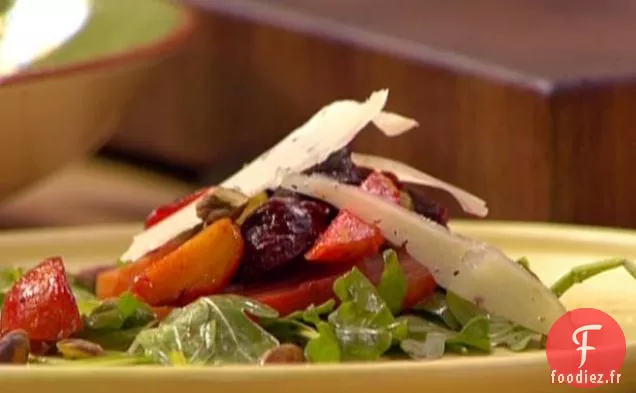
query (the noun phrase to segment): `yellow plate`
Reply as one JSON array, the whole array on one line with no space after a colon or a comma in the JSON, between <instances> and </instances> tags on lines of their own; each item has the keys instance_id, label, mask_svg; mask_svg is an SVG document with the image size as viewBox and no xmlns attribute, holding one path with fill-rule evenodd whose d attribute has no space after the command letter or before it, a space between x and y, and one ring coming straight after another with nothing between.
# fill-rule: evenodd
<instances>
[{"instance_id":1,"label":"yellow plate","mask_svg":"<svg viewBox=\"0 0 636 393\"><path fill-rule=\"evenodd\" d=\"M530 392L575 391L577 389L551 383L550 371L543 351L515 354L500 352L495 355L474 357L449 357L438 361L420 362L396 362L326 366L188 368L155 368L151 367L90 369L82 367L70 368L0 368L0 392L94 393L165 392L300 393L350 393L357 391L366 393L455 392ZM549 284L574 265L609 257L621 256L636 259L636 232L605 229L535 224L458 221L452 224L455 231L484 240L502 248L512 257L528 256L536 273ZM140 227L132 225L10 232L0 235L0 265L19 264L33 264L46 257L57 255L63 256L71 270L87 265L114 262ZM593 391L636 392L636 302L636 282L621 269L593 279L567 293L564 300L568 307L594 307L606 311L620 322L628 340L628 353L619 384L601 386Z\"/></svg>"}]
</instances>

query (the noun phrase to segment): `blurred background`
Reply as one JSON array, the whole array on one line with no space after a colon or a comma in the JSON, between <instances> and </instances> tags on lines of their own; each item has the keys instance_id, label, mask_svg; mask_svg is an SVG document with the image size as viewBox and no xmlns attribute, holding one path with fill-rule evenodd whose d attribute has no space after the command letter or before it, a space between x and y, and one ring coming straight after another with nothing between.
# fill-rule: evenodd
<instances>
[{"instance_id":1,"label":"blurred background","mask_svg":"<svg viewBox=\"0 0 636 393\"><path fill-rule=\"evenodd\" d=\"M617 0L517 0L392 0L184 0L180 4L192 11L192 32L175 49L146 71L148 78L109 127L108 136L85 158L73 160L37 183L9 195L0 205L0 225L5 228L90 224L142 220L155 205L165 203L205 183L214 183L224 178L308 119L320 107L342 97L363 100L375 89L390 88L388 109L419 120L420 128L388 144L378 132L363 133L355 142L356 150L396 158L468 190L488 201L492 219L558 222L636 228L636 183L631 172L636 158L636 45L636 2ZM459 210L446 196L435 194L459 217Z\"/></svg>"}]
</instances>

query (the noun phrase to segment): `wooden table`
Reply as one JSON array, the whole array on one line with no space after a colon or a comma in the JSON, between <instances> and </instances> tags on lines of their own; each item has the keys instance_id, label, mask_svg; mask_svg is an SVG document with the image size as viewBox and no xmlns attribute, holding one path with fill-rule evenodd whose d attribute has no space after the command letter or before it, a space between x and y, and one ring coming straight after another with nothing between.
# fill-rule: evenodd
<instances>
[{"instance_id":1,"label":"wooden table","mask_svg":"<svg viewBox=\"0 0 636 393\"><path fill-rule=\"evenodd\" d=\"M356 149L396 157L477 193L489 201L492 218L568 222L620 226L636 226L636 182L631 174L636 158L636 85L633 78L636 70L636 2L621 0L530 0L524 1L472 0L190 0L201 9L201 27L185 53L162 66L161 77L129 115L111 146L169 160L173 163L225 175L240 166L302 122L325 103L344 97L364 98L372 89L390 87L389 109L417 118L421 129L388 145L378 133L366 133L356 141Z\"/></svg>"},{"instance_id":2,"label":"wooden table","mask_svg":"<svg viewBox=\"0 0 636 393\"><path fill-rule=\"evenodd\" d=\"M170 176L143 169L133 165L103 158L95 158L89 160L73 163L49 178L7 201L0 206L0 229L8 229L38 227L56 227L131 222L143 222L151 210L190 192L195 189L196 185L176 180Z\"/></svg>"}]
</instances>

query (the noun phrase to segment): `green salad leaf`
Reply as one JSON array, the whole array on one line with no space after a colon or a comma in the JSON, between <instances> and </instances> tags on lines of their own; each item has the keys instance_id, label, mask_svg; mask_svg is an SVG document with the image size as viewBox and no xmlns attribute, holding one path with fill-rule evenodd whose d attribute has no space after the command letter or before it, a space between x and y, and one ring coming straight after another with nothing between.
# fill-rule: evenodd
<instances>
[{"instance_id":1,"label":"green salad leaf","mask_svg":"<svg viewBox=\"0 0 636 393\"><path fill-rule=\"evenodd\" d=\"M415 315L407 315L399 318L408 321L409 337L400 344L401 348L414 358L433 358L442 356L446 352L461 354L471 354L476 352L489 353L496 347L505 347L513 351L522 351L538 345L541 335L496 316L490 315L475 304L450 291L436 291L429 299L415 307L412 311ZM527 271L535 277L526 258L516 261Z\"/></svg>"},{"instance_id":2,"label":"green salad leaf","mask_svg":"<svg viewBox=\"0 0 636 393\"><path fill-rule=\"evenodd\" d=\"M377 360L395 344L408 336L407 324L395 319L394 315L400 312L407 288L406 278L396 253L392 250L388 250L383 254L385 265L380 284L377 288L355 267L334 282L333 291L341 304L334 311L335 301L330 301L318 306L311 305L305 310L291 314L287 318L310 325L312 330L311 334L305 334L308 339L305 348L305 357L312 362L334 362L352 360L364 361ZM307 332L306 328L299 331Z\"/></svg>"},{"instance_id":3,"label":"green salad leaf","mask_svg":"<svg viewBox=\"0 0 636 393\"><path fill-rule=\"evenodd\" d=\"M320 305L316 306L312 304L304 310L299 310L282 318L261 318L261 324L282 343L287 342L295 343L304 347L308 341L316 338L320 335L316 327L322 322L321 318L333 311L335 304L335 300L332 299Z\"/></svg>"},{"instance_id":4,"label":"green salad leaf","mask_svg":"<svg viewBox=\"0 0 636 393\"><path fill-rule=\"evenodd\" d=\"M340 343L336 335L334 326L322 319L322 316L328 313L335 305L335 301L331 300L330 305L325 306L327 303L317 307L310 305L303 313L303 320L307 323L313 324L316 328L318 334L307 342L305 349L305 357L310 361L316 363L324 363L339 362L343 356L340 347Z\"/></svg>"},{"instance_id":5,"label":"green salad leaf","mask_svg":"<svg viewBox=\"0 0 636 393\"><path fill-rule=\"evenodd\" d=\"M328 320L333 326L340 345L343 360L377 360L391 347L393 343L406 337L407 333L406 324L397 321L393 315L388 305L373 285L357 268L353 268L350 272L337 279L334 284L334 292L341 302L340 307L330 314Z\"/></svg>"},{"instance_id":6,"label":"green salad leaf","mask_svg":"<svg viewBox=\"0 0 636 393\"><path fill-rule=\"evenodd\" d=\"M401 348L414 358L435 357L441 356L446 352L461 354L470 354L476 351L489 354L495 347L503 347L513 351L522 351L535 347L540 347L542 336L530 330L494 315L490 315L475 304L450 291L436 293L433 297L415 307L414 311L421 316L407 316L409 329L409 338L401 343ZM538 277L530 268L529 262L525 257L517 261L525 270L538 279Z\"/></svg>"},{"instance_id":7,"label":"green salad leaf","mask_svg":"<svg viewBox=\"0 0 636 393\"><path fill-rule=\"evenodd\" d=\"M304 347L309 340L318 337L319 333L313 326L300 320L283 318L277 319L269 319L263 318L259 324L264 328L281 343L292 343Z\"/></svg>"},{"instance_id":8,"label":"green salad leaf","mask_svg":"<svg viewBox=\"0 0 636 393\"><path fill-rule=\"evenodd\" d=\"M457 334L447 338L447 343L451 348L455 346L462 348L462 352L464 347L473 348L487 353L491 352L492 348L490 338L490 324L488 318L484 316L476 316L476 317L467 322Z\"/></svg>"},{"instance_id":9,"label":"green salad leaf","mask_svg":"<svg viewBox=\"0 0 636 393\"><path fill-rule=\"evenodd\" d=\"M636 264L632 261L622 258L612 258L610 259L604 260L575 267L568 273L563 276L551 286L551 290L557 297L561 297L565 292L575 285L583 282L601 273L622 267L634 278L636 279Z\"/></svg>"},{"instance_id":10,"label":"green salad leaf","mask_svg":"<svg viewBox=\"0 0 636 393\"><path fill-rule=\"evenodd\" d=\"M336 333L334 326L329 323L322 321L316 322L318 332L317 336L308 341L305 347L305 357L310 361L316 363L330 363L339 362L342 358L342 353L339 339Z\"/></svg>"},{"instance_id":11,"label":"green salad leaf","mask_svg":"<svg viewBox=\"0 0 636 393\"><path fill-rule=\"evenodd\" d=\"M14 283L18 281L25 273L23 269L18 267L13 268L7 268L0 270L0 308L3 304L6 293L10 290Z\"/></svg>"},{"instance_id":12,"label":"green salad leaf","mask_svg":"<svg viewBox=\"0 0 636 393\"><path fill-rule=\"evenodd\" d=\"M493 347L502 347L507 348L514 352L521 352L531 348L540 348L541 346L542 335L503 319L492 316L490 317L491 335L491 342Z\"/></svg>"},{"instance_id":13,"label":"green salad leaf","mask_svg":"<svg viewBox=\"0 0 636 393\"><path fill-rule=\"evenodd\" d=\"M317 306L311 305L305 310L300 310L290 314L284 318L286 319L301 320L309 321L310 322L314 320L316 316L320 317L321 316L326 315L332 312L335 307L336 303L334 299L331 299L326 302Z\"/></svg>"},{"instance_id":14,"label":"green salad leaf","mask_svg":"<svg viewBox=\"0 0 636 393\"><path fill-rule=\"evenodd\" d=\"M446 291L446 302L449 309L462 326L464 326L470 322L474 317L487 315L486 313L473 303L457 295L454 292Z\"/></svg>"},{"instance_id":15,"label":"green salad leaf","mask_svg":"<svg viewBox=\"0 0 636 393\"><path fill-rule=\"evenodd\" d=\"M447 327L452 330L460 330L462 325L452 312L446 300L446 294L439 291L435 291L432 296L414 307L413 312L417 314L421 314L426 318Z\"/></svg>"},{"instance_id":16,"label":"green salad leaf","mask_svg":"<svg viewBox=\"0 0 636 393\"><path fill-rule=\"evenodd\" d=\"M441 357L446 352L459 354L490 353L495 347L505 347L513 351L523 351L540 343L541 335L497 316L490 315L473 303L450 291L438 291L429 299L414 308L413 312L418 315L408 315L398 318L407 321L409 329L409 338L400 343L400 347L413 358L434 358ZM520 264L533 275L525 258Z\"/></svg>"},{"instance_id":17,"label":"green salad leaf","mask_svg":"<svg viewBox=\"0 0 636 393\"><path fill-rule=\"evenodd\" d=\"M129 353L133 355L144 355L161 364L174 364L175 358L190 364L258 363L265 353L279 344L278 340L262 327L251 319L248 314L255 317L273 319L277 317L277 312L269 307L250 299L235 295L217 295L200 299L183 308L174 311L156 327L142 331L130 347Z\"/></svg>"},{"instance_id":18,"label":"green salad leaf","mask_svg":"<svg viewBox=\"0 0 636 393\"><path fill-rule=\"evenodd\" d=\"M81 281L72 275L67 275L71 289L77 302L79 310L82 315L90 315L102 303L90 289L83 285Z\"/></svg>"},{"instance_id":19,"label":"green salad leaf","mask_svg":"<svg viewBox=\"0 0 636 393\"><path fill-rule=\"evenodd\" d=\"M341 357L340 345L338 339L335 334L334 327L322 318L332 312L335 306L335 300L332 299L318 306L310 305L307 309L297 311L283 318L275 319L262 319L261 324L282 343L289 342L299 345L305 348L305 357L310 361L315 363L336 362L340 361Z\"/></svg>"},{"instance_id":20,"label":"green salad leaf","mask_svg":"<svg viewBox=\"0 0 636 393\"><path fill-rule=\"evenodd\" d=\"M471 320L458 331L451 330L442 325L413 315L398 318L407 322L409 333L409 338L400 343L401 348L410 355L415 358L439 358L446 352L451 352L461 354L467 354L475 351L490 353L492 349L490 338L490 323L486 316L477 316Z\"/></svg>"},{"instance_id":21,"label":"green salad leaf","mask_svg":"<svg viewBox=\"0 0 636 393\"><path fill-rule=\"evenodd\" d=\"M396 252L392 249L388 249L383 252L383 257L385 265L380 283L377 289L380 296L386 303L393 315L398 315L402 308L403 303L407 293L407 279L399 260Z\"/></svg>"},{"instance_id":22,"label":"green salad leaf","mask_svg":"<svg viewBox=\"0 0 636 393\"><path fill-rule=\"evenodd\" d=\"M114 300L109 300L104 302L85 318L85 327L92 330L117 330L134 326L144 325L154 320L155 316L151 307L140 300L128 292L126 292L118 298Z\"/></svg>"},{"instance_id":23,"label":"green salad leaf","mask_svg":"<svg viewBox=\"0 0 636 393\"><path fill-rule=\"evenodd\" d=\"M84 316L84 328L76 337L99 344L105 349L123 351L129 347L140 332L155 325L157 320L152 308L131 294L127 292L116 299L104 301L92 310L89 314Z\"/></svg>"}]
</instances>

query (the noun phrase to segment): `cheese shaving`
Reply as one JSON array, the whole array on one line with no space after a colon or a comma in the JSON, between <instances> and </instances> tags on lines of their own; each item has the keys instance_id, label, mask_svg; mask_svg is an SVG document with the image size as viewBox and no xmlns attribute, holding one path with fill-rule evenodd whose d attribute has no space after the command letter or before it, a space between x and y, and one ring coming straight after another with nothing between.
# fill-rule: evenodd
<instances>
[{"instance_id":1,"label":"cheese shaving","mask_svg":"<svg viewBox=\"0 0 636 393\"><path fill-rule=\"evenodd\" d=\"M380 171L392 172L401 181L431 187L443 190L453 195L465 212L481 217L485 217L488 213L488 209L485 201L466 191L407 165L403 163L387 158L357 153L352 153L351 157L353 162L357 165Z\"/></svg>"},{"instance_id":2,"label":"cheese shaving","mask_svg":"<svg viewBox=\"0 0 636 393\"><path fill-rule=\"evenodd\" d=\"M320 110L307 122L235 174L223 182L220 186L239 190L247 195L253 195L265 189L276 187L279 180L277 174L281 171L300 172L324 161L332 153L348 145L368 124L372 123L388 137L398 136L418 125L416 121L393 113L383 112L388 96L388 89L375 91L364 103L352 100L345 100L333 102ZM200 200L196 200L154 226L135 236L131 245L120 259L127 261L134 261L151 251L161 246L181 233L194 227L201 222L196 213L196 204Z\"/></svg>"}]
</instances>

